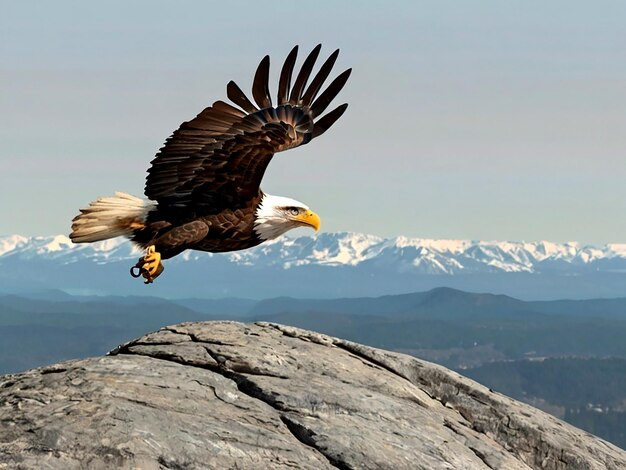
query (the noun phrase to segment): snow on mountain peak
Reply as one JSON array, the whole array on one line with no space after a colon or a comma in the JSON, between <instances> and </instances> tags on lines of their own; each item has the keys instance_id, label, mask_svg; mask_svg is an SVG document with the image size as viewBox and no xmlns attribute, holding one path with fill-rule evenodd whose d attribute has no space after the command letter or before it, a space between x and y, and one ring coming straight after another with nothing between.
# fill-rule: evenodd
<instances>
[{"instance_id":1,"label":"snow on mountain peak","mask_svg":"<svg viewBox=\"0 0 626 470\"><path fill-rule=\"evenodd\" d=\"M10 252L25 244L29 241L30 238L19 235L9 235L11 236L0 237L0 256Z\"/></svg>"},{"instance_id":2,"label":"snow on mountain peak","mask_svg":"<svg viewBox=\"0 0 626 470\"><path fill-rule=\"evenodd\" d=\"M439 252L460 253L467 249L467 248L472 242L468 240L461 240L441 239L439 240L433 239L411 238L404 236L399 236L395 238L395 246L400 248L411 247L421 247L433 250Z\"/></svg>"},{"instance_id":3,"label":"snow on mountain peak","mask_svg":"<svg viewBox=\"0 0 626 470\"><path fill-rule=\"evenodd\" d=\"M67 236L63 235L55 235L51 241L45 243L42 247L39 248L38 253L53 252L61 251L62 250L73 249L75 245L73 243ZM43 237L37 237L40 238L45 238Z\"/></svg>"},{"instance_id":4,"label":"snow on mountain peak","mask_svg":"<svg viewBox=\"0 0 626 470\"><path fill-rule=\"evenodd\" d=\"M626 243L624 244L618 244L612 243L614 244L608 244L607 247L614 255L614 256L625 257L626 259Z\"/></svg>"},{"instance_id":5,"label":"snow on mountain peak","mask_svg":"<svg viewBox=\"0 0 626 470\"><path fill-rule=\"evenodd\" d=\"M626 244L611 244L603 246L580 245L577 241L560 244L547 241L531 242L448 240L413 238L402 236L387 239L371 235L346 232L322 233L315 237L303 236L295 238L282 237L249 250L215 255L190 251L171 261L180 262L200 262L214 256L238 265L254 265L275 266L287 269L308 265L329 266L355 266L367 264L400 272L412 272L426 274L445 274L450 275L475 272L537 272L564 264L575 266L586 266L599 260L618 259L626 260ZM50 258L66 264L86 258L98 263L136 258L140 252L123 237L91 244L74 245L67 236L31 237L13 235L0 238L0 265L3 257L16 256L26 259L37 257Z\"/></svg>"}]
</instances>

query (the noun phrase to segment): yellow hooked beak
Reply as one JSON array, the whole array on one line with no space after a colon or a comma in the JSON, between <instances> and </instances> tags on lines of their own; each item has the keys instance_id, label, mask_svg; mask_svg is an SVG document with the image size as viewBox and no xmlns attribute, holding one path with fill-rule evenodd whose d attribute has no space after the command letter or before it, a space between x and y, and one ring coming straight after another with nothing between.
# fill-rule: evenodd
<instances>
[{"instance_id":1,"label":"yellow hooked beak","mask_svg":"<svg viewBox=\"0 0 626 470\"><path fill-rule=\"evenodd\" d=\"M321 223L320 217L317 214L310 210L308 210L301 214L294 218L294 219L303 224L314 228L316 232L320 229Z\"/></svg>"}]
</instances>

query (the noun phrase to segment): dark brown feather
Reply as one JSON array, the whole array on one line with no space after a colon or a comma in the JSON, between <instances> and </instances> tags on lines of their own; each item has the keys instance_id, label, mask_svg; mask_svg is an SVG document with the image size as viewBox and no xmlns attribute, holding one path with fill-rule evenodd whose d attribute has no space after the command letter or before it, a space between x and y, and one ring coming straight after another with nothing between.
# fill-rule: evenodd
<instances>
[{"instance_id":1,"label":"dark brown feather","mask_svg":"<svg viewBox=\"0 0 626 470\"><path fill-rule=\"evenodd\" d=\"M318 44L311 52L304 62L295 82L290 94L289 103L293 105L297 105L299 104L302 92L310 75L319 54L321 48L321 44Z\"/></svg>"},{"instance_id":2,"label":"dark brown feather","mask_svg":"<svg viewBox=\"0 0 626 470\"><path fill-rule=\"evenodd\" d=\"M312 134L312 138L315 138L321 135L327 130L340 118L347 108L348 104L346 103L341 105L321 118L315 122Z\"/></svg>"},{"instance_id":3,"label":"dark brown feather","mask_svg":"<svg viewBox=\"0 0 626 470\"><path fill-rule=\"evenodd\" d=\"M217 101L213 104L212 108L223 112L228 113L236 117L244 117L246 114L239 109L229 104L222 101Z\"/></svg>"},{"instance_id":4,"label":"dark brown feather","mask_svg":"<svg viewBox=\"0 0 626 470\"><path fill-rule=\"evenodd\" d=\"M314 118L323 113L330 103L342 89L350 75L352 69L348 69L337 77L319 97L315 100L311 106L311 113Z\"/></svg>"},{"instance_id":5,"label":"dark brown feather","mask_svg":"<svg viewBox=\"0 0 626 470\"><path fill-rule=\"evenodd\" d=\"M227 86L227 95L229 99L239 106L248 113L253 113L259 110L250 102L250 101L247 97L234 81L230 81Z\"/></svg>"},{"instance_id":6,"label":"dark brown feather","mask_svg":"<svg viewBox=\"0 0 626 470\"><path fill-rule=\"evenodd\" d=\"M255 74L252 91L253 97L260 109L268 108L272 106L271 99L269 92L269 73L270 59L268 54L261 61Z\"/></svg>"},{"instance_id":7,"label":"dark brown feather","mask_svg":"<svg viewBox=\"0 0 626 470\"><path fill-rule=\"evenodd\" d=\"M290 52L287 57L281 70L277 99L278 105L282 105L287 103L289 98L289 91L291 84L291 78L297 56L298 46L296 45Z\"/></svg>"},{"instance_id":8,"label":"dark brown feather","mask_svg":"<svg viewBox=\"0 0 626 470\"><path fill-rule=\"evenodd\" d=\"M339 53L339 49L337 49L329 57L322 66L312 81L302 98L302 106L310 106L319 91L319 90L330 73Z\"/></svg>"}]
</instances>

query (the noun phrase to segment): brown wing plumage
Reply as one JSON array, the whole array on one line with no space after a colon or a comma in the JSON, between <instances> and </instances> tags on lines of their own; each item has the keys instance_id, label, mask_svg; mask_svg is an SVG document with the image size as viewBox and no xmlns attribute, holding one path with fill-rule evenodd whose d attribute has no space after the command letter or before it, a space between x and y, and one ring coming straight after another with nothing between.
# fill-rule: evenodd
<instances>
[{"instance_id":1,"label":"brown wing plumage","mask_svg":"<svg viewBox=\"0 0 626 470\"><path fill-rule=\"evenodd\" d=\"M327 130L345 111L347 104L343 104L317 120L344 86L352 69L342 73L317 97L335 62L339 51L335 51L321 67L307 89L306 85L322 46L317 45L305 60L292 88L290 84L297 53L297 45L289 54L282 68L278 88L278 104L273 108L269 90L269 56L264 57L257 69L252 88L253 104L232 80L227 87L227 96L238 108L222 101L216 102L190 121L183 123L166 142L153 161L146 181L145 196L159 203L159 208L193 208L197 214L209 214L247 206L251 200L258 197L262 178L274 153L305 144Z\"/></svg>"}]
</instances>

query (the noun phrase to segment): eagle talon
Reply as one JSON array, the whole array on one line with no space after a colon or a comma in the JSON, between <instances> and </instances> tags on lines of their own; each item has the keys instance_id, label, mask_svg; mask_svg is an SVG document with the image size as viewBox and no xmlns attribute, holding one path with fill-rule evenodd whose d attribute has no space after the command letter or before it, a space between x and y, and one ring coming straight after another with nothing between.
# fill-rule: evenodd
<instances>
[{"instance_id":1,"label":"eagle talon","mask_svg":"<svg viewBox=\"0 0 626 470\"><path fill-rule=\"evenodd\" d=\"M150 284L163 272L164 268L161 262L161 257L160 253L156 252L154 245L150 245L146 251L146 255L139 259L135 266L131 267L130 272L132 277L137 278L143 275L145 284Z\"/></svg>"},{"instance_id":2,"label":"eagle talon","mask_svg":"<svg viewBox=\"0 0 626 470\"><path fill-rule=\"evenodd\" d=\"M142 274L142 267L141 267L138 262L137 264L131 267L130 269L130 273L133 278L137 278L141 276ZM133 271L137 268L137 272Z\"/></svg>"}]
</instances>

